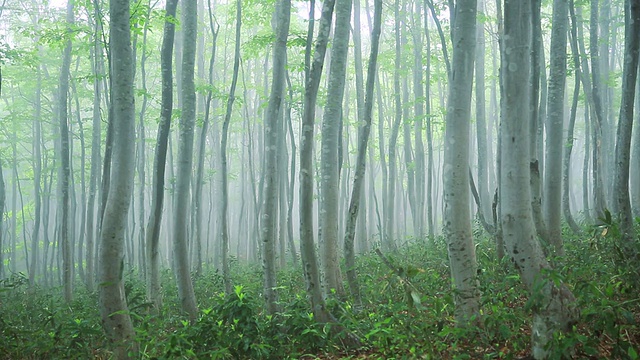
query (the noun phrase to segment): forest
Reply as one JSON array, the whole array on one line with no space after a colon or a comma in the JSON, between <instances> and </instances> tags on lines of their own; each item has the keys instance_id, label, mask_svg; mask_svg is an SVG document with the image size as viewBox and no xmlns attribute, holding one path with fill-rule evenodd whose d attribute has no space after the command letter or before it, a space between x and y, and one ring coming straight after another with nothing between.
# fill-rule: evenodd
<instances>
[{"instance_id":1,"label":"forest","mask_svg":"<svg viewBox=\"0 0 640 360\"><path fill-rule=\"evenodd\" d=\"M640 0L0 0L0 359L640 359L640 105Z\"/></svg>"}]
</instances>

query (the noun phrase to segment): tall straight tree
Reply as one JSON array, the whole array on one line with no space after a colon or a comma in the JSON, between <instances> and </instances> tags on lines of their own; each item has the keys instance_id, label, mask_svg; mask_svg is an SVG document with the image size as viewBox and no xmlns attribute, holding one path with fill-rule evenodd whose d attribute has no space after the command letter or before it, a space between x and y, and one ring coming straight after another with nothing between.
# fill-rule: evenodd
<instances>
[{"instance_id":1,"label":"tall straight tree","mask_svg":"<svg viewBox=\"0 0 640 360\"><path fill-rule=\"evenodd\" d=\"M59 241L63 262L63 270L64 298L69 303L72 298L72 278L73 272L71 243L69 226L71 221L69 216L70 204L70 164L68 110L67 106L69 89L69 75L71 59L72 42L71 41L71 29L74 19L73 10L74 4L74 0L68 0L66 20L67 24L66 34L68 38L65 44L63 55L63 59L60 73L58 93L59 98L58 105L60 140L60 164L59 179L61 195L60 212L61 210Z\"/></svg>"},{"instance_id":2,"label":"tall straight tree","mask_svg":"<svg viewBox=\"0 0 640 360\"><path fill-rule=\"evenodd\" d=\"M360 306L362 302L356 274L355 264L354 243L356 222L359 212L360 201L364 184L366 166L365 166L368 141L370 135L372 119L373 101L375 79L377 70L377 61L380 35L381 31L381 14L382 0L376 0L375 5L373 26L371 36L371 46L369 58L365 91L363 123L359 130L357 159L352 191L345 229L344 248L347 279L355 304Z\"/></svg>"},{"instance_id":3,"label":"tall straight tree","mask_svg":"<svg viewBox=\"0 0 640 360\"><path fill-rule=\"evenodd\" d=\"M151 205L146 234L147 278L147 297L154 305L157 311L162 308L162 295L160 289L159 266L159 247L160 227L163 213L165 173L168 142L170 131L173 102L173 72L172 61L175 32L175 24L174 20L176 13L178 0L167 0L165 7L165 18L161 54L161 70L162 82L160 120L157 136L153 168Z\"/></svg>"},{"instance_id":4,"label":"tall straight tree","mask_svg":"<svg viewBox=\"0 0 640 360\"><path fill-rule=\"evenodd\" d=\"M618 213L620 223L624 248L631 249L630 245L635 240L634 221L631 207L629 186L630 166L631 140L634 122L634 101L637 82L640 46L640 1L625 0L625 51L622 82L622 95L615 151L616 180L615 189ZM626 254L631 257L636 254ZM637 125L635 131L638 131Z\"/></svg>"},{"instance_id":5,"label":"tall straight tree","mask_svg":"<svg viewBox=\"0 0 640 360\"><path fill-rule=\"evenodd\" d=\"M562 240L562 162L564 143L563 131L565 100L567 53L568 7L568 0L554 0L553 7L552 29L550 47L550 61L545 132L546 136L546 143L544 181L544 214L550 243L557 255L564 255Z\"/></svg>"},{"instance_id":6,"label":"tall straight tree","mask_svg":"<svg viewBox=\"0 0 640 360\"><path fill-rule=\"evenodd\" d=\"M477 4L476 0L461 0L456 3L453 30L452 75L450 79L447 109L445 137L444 182L445 220L444 230L447 241L456 308L456 319L460 325L466 324L479 314L479 305L480 295L477 277L477 264L471 226L469 183L469 155L471 108L471 99L476 38L476 18Z\"/></svg>"},{"instance_id":7,"label":"tall straight tree","mask_svg":"<svg viewBox=\"0 0 640 360\"><path fill-rule=\"evenodd\" d=\"M235 38L234 61L231 87L230 87L225 116L223 124L221 142L221 150L220 154L221 160L221 212L220 216L221 238L221 250L223 279L226 293L231 294L233 290L230 276L229 261L228 207L228 190L227 149L228 130L231 118L238 77L240 61L240 45L242 17L241 6L241 0L236 0L236 17Z\"/></svg>"},{"instance_id":8,"label":"tall straight tree","mask_svg":"<svg viewBox=\"0 0 640 360\"><path fill-rule=\"evenodd\" d=\"M318 33L312 58L314 13L315 1L312 0L310 8L310 17L305 54L305 86L301 135L300 156L300 196L299 200L300 232L300 248L307 294L311 303L313 313L318 322L325 323L331 321L332 317L326 306L320 284L319 269L315 251L313 216L313 177L314 171L312 162L313 154L315 113L318 92L332 21L335 0L324 0L321 15Z\"/></svg>"},{"instance_id":9,"label":"tall straight tree","mask_svg":"<svg viewBox=\"0 0 640 360\"><path fill-rule=\"evenodd\" d=\"M182 33L183 37L182 70L182 111L179 126L179 136L176 185L175 190L173 239L175 272L178 286L179 299L183 310L187 313L192 322L197 319L198 311L190 271L188 252L188 233L189 195L191 179L193 156L193 145L196 104L195 83L194 79L195 73L195 61L197 26L197 18L196 14L197 0L184 0L182 4Z\"/></svg>"},{"instance_id":10,"label":"tall straight tree","mask_svg":"<svg viewBox=\"0 0 640 360\"><path fill-rule=\"evenodd\" d=\"M333 41L331 51L331 59L327 93L332 95L328 98L325 107L322 128L321 155L321 187L322 248L323 252L321 263L323 267L327 290L334 289L339 297L344 295L344 288L342 284L342 277L339 265L338 242L339 188L339 162L338 158L340 129L342 112L342 103L344 95L349 38L352 0L337 0L335 8L336 20Z\"/></svg>"},{"instance_id":11,"label":"tall straight tree","mask_svg":"<svg viewBox=\"0 0 640 360\"><path fill-rule=\"evenodd\" d=\"M4 177L2 167L2 161L0 158L0 249L4 249L4 242L3 244L4 236L4 232L3 228L4 222L4 214L6 197ZM3 255L4 251L0 251L0 278L4 278L5 274L4 273L4 260ZM0 87L1 89L1 83ZM1 77L0 81L1 82Z\"/></svg>"},{"instance_id":12,"label":"tall straight tree","mask_svg":"<svg viewBox=\"0 0 640 360\"><path fill-rule=\"evenodd\" d=\"M504 8L504 35L502 39L502 67L503 89L501 139L501 167L500 171L501 197L501 221L505 245L524 283L531 293L533 304L532 346L534 359L545 359L550 357L548 343L553 337L555 331L568 331L575 320L575 299L569 289L561 282L554 281L549 274L550 267L536 238L536 231L532 214L529 160L530 143L529 134L530 129L523 120L528 118L529 88L521 85L527 83L531 66L530 62L531 32L531 0L506 0Z\"/></svg>"},{"instance_id":13,"label":"tall straight tree","mask_svg":"<svg viewBox=\"0 0 640 360\"><path fill-rule=\"evenodd\" d=\"M277 145L281 143L278 137L285 135L280 132L280 124L285 82L286 49L289 30L291 7L291 0L281 0L276 3L274 18L276 39L273 49L272 81L266 118L264 147L265 157L265 182L264 191L265 195L262 212L262 241L264 288L264 296L267 309L270 314L275 313L277 309L275 244L276 240L275 231L276 198L278 177L276 173L276 167L278 152Z\"/></svg>"},{"instance_id":14,"label":"tall straight tree","mask_svg":"<svg viewBox=\"0 0 640 360\"><path fill-rule=\"evenodd\" d=\"M127 217L130 206L134 178L135 128L135 111L133 85L133 54L131 41L129 0L110 0L110 72L113 94L111 101L114 141L111 182L105 205L100 236L99 266L99 296L102 324L114 350L114 359L129 359L129 351L136 352L135 333L128 310L125 295L123 276L124 246L125 228L127 224Z\"/></svg>"}]
</instances>

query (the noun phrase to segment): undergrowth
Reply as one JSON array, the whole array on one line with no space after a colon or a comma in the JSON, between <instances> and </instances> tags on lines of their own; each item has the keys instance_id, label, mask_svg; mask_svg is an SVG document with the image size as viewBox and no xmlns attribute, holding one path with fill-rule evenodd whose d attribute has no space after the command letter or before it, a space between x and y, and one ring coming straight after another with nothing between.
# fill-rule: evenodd
<instances>
[{"instance_id":1,"label":"undergrowth","mask_svg":"<svg viewBox=\"0 0 640 360\"><path fill-rule=\"evenodd\" d=\"M345 349L329 324L317 324L308 306L301 269L290 267L279 272L280 314L268 316L262 307L260 266L233 264L234 293L224 295L221 275L211 269L195 280L195 289L201 311L200 319L191 325L180 311L172 271L166 270L162 273L165 304L160 315L153 313L144 296L144 285L137 273L128 274L125 287L129 306L140 346L139 359L360 359L519 359L529 354L531 312L527 308L527 293L508 259L497 261L492 241L477 230L478 277L482 292L482 312L476 327L462 328L455 327L446 246L441 238L410 241L396 253L386 255L396 269L392 272L374 252L358 257L357 264L363 302L362 307L330 297L327 305L338 319L340 328L358 337L363 345L357 349ZM555 276L568 284L577 298L580 315L579 323L570 334L557 334L549 346L553 358L600 359L638 359L640 339L640 286L638 272L640 260L626 257L620 249L615 228L605 224L580 237L565 233L566 257L554 260ZM109 359L111 355L107 347L97 308L97 296L86 292L81 284L77 284L74 300L68 304L63 301L60 289L30 288L24 274L15 274L0 281L0 359Z\"/></svg>"}]
</instances>

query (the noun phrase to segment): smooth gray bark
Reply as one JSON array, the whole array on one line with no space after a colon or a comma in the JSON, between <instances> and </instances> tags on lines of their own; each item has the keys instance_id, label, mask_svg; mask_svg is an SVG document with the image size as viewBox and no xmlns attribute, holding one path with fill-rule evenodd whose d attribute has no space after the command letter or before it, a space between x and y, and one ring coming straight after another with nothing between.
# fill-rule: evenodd
<instances>
[{"instance_id":1,"label":"smooth gray bark","mask_svg":"<svg viewBox=\"0 0 640 360\"><path fill-rule=\"evenodd\" d=\"M134 176L135 116L132 61L133 55L131 44L129 0L110 0L110 42L112 97L111 101L114 138L114 146L111 182L105 205L100 238L99 265L99 295L102 324L114 350L114 359L128 359L130 350L134 355L138 348L135 339L135 333L129 314L124 291L123 270L124 253L123 249L127 216L131 202Z\"/></svg>"},{"instance_id":2,"label":"smooth gray bark","mask_svg":"<svg viewBox=\"0 0 640 360\"><path fill-rule=\"evenodd\" d=\"M627 254L631 259L635 255L631 244L636 240L634 225L634 219L632 213L629 188L631 141L634 122L634 102L638 72L640 45L640 3L637 1L625 0L625 46L622 81L622 95L615 151L615 188L617 207L623 246L631 252Z\"/></svg>"},{"instance_id":3,"label":"smooth gray bark","mask_svg":"<svg viewBox=\"0 0 640 360\"><path fill-rule=\"evenodd\" d=\"M450 79L446 119L444 163L444 200L445 204L444 225L444 233L447 241L456 308L456 320L461 327L478 320L480 301L479 284L477 278L477 263L471 225L469 179L469 154L471 111L471 100L476 40L476 18L477 4L476 0L460 0L456 6L453 43L452 75Z\"/></svg>"},{"instance_id":4,"label":"smooth gray bark","mask_svg":"<svg viewBox=\"0 0 640 360\"><path fill-rule=\"evenodd\" d=\"M345 293L340 268L340 257L338 253L339 179L339 150L342 103L344 97L352 2L351 0L337 0L335 7L336 20L331 51L331 59L327 93L331 95L327 100L324 110L322 129L321 152L321 200L323 204L321 208L322 230L322 265L327 293L334 289L339 297L343 297Z\"/></svg>"},{"instance_id":5,"label":"smooth gray bark","mask_svg":"<svg viewBox=\"0 0 640 360\"><path fill-rule=\"evenodd\" d=\"M535 302L532 329L532 350L534 359L546 359L550 356L548 346L556 331L569 331L576 318L575 299L568 288L561 282L556 282L548 276L551 268L547 262L537 239L532 213L529 163L530 159L530 128L522 125L522 115L526 114L530 88L521 86L528 81L530 69L530 21L531 11L530 0L506 0L505 5L504 30L502 53L503 99L502 103L501 152L501 223L506 247L524 283L529 290Z\"/></svg>"},{"instance_id":6,"label":"smooth gray bark","mask_svg":"<svg viewBox=\"0 0 640 360\"><path fill-rule=\"evenodd\" d=\"M363 191L365 177L367 145L371 130L373 103L373 95L376 74L377 70L377 61L380 35L381 31L381 14L382 0L377 0L375 3L374 21L371 36L372 41L368 65L365 93L363 118L364 122L359 129L358 142L358 149L354 179L345 230L344 248L345 254L345 261L348 284L356 305L361 307L362 303L355 266L354 242L356 221L358 217Z\"/></svg>"},{"instance_id":7,"label":"smooth gray bark","mask_svg":"<svg viewBox=\"0 0 640 360\"><path fill-rule=\"evenodd\" d=\"M545 156L544 187L544 214L547 227L549 244L554 250L557 255L564 255L562 236L562 162L564 143L563 129L564 119L565 97L567 57L568 0L554 0L553 5L552 31L550 45L550 58L547 105L547 117L545 127L545 143L546 147Z\"/></svg>"},{"instance_id":8,"label":"smooth gray bark","mask_svg":"<svg viewBox=\"0 0 640 360\"><path fill-rule=\"evenodd\" d=\"M160 232L160 227L163 213L165 173L167 152L173 106L173 70L172 63L175 25L171 18L175 18L178 0L167 0L165 11L168 18L164 21L163 39L161 49L161 74L162 80L160 114L160 122L158 127L153 166L151 206L149 218L147 223L146 240L147 272L147 297L154 305L157 312L162 308L162 296L159 272Z\"/></svg>"},{"instance_id":9,"label":"smooth gray bark","mask_svg":"<svg viewBox=\"0 0 640 360\"><path fill-rule=\"evenodd\" d=\"M313 21L310 20L305 53L305 87L301 135L300 156L300 240L302 262L307 292L316 320L321 323L326 323L332 321L332 317L326 307L321 288L318 263L315 252L313 218L313 177L314 171L312 162L313 152L315 112L318 90L330 31L335 0L325 0L323 4L319 27L312 59ZM310 8L310 19L314 19L314 11L315 1L312 0Z\"/></svg>"},{"instance_id":10,"label":"smooth gray bark","mask_svg":"<svg viewBox=\"0 0 640 360\"><path fill-rule=\"evenodd\" d=\"M60 206L61 216L59 244L62 253L63 265L62 271L63 275L64 295L65 301L70 302L72 298L73 281L72 280L73 273L71 239L69 226L71 222L69 215L70 209L70 164L68 112L67 104L69 89L69 76L72 46L71 39L68 39L65 44L61 69L60 73L58 93L59 98L58 105L58 114L60 137L60 174L61 178L58 180L60 184L61 198ZM67 26L67 33L70 33L74 18L73 12L74 0L68 0L66 20Z\"/></svg>"},{"instance_id":11,"label":"smooth gray bark","mask_svg":"<svg viewBox=\"0 0 640 360\"><path fill-rule=\"evenodd\" d=\"M240 35L242 21L241 4L241 0L236 1L236 16L235 39L234 61L232 79L226 106L226 111L222 129L222 134L220 146L221 150L220 154L221 160L221 211L220 215L221 253L223 279L226 293L233 294L233 288L230 275L229 262L229 241L228 218L228 189L227 150L228 132L232 114L233 104L235 100L235 93L239 71L240 61Z\"/></svg>"},{"instance_id":12,"label":"smooth gray bark","mask_svg":"<svg viewBox=\"0 0 640 360\"><path fill-rule=\"evenodd\" d=\"M193 147L196 101L194 77L197 27L196 16L197 0L184 0L182 6L182 29L183 41L181 82L182 86L182 111L179 126L179 133L177 163L177 173L175 189L173 241L174 269L178 286L179 300L183 311L187 313L191 322L195 322L198 316L198 311L190 271L190 267L188 255L188 221L191 179L193 158Z\"/></svg>"}]
</instances>

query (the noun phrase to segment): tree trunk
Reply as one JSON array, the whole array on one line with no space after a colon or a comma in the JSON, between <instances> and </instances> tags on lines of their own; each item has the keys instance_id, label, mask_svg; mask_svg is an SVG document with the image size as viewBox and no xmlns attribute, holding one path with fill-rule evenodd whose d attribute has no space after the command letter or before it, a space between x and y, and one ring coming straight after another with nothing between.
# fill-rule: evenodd
<instances>
[{"instance_id":1,"label":"tree trunk","mask_svg":"<svg viewBox=\"0 0 640 360\"><path fill-rule=\"evenodd\" d=\"M388 170L386 194L387 203L383 206L385 219L384 230L385 231L382 243L383 249L388 252L397 250L395 238L395 233L396 209L395 209L397 161L396 149L399 130L402 120L402 105L400 83L402 36L401 31L403 19L401 17L401 12L404 8L404 3L399 0L395 0L394 10L395 40L395 63L393 83L394 93L394 115L389 142L388 151Z\"/></svg>"},{"instance_id":2,"label":"tree trunk","mask_svg":"<svg viewBox=\"0 0 640 360\"><path fill-rule=\"evenodd\" d=\"M132 50L131 45L129 0L110 0L110 39L111 71L113 96L111 100L114 137L113 169L111 185L105 205L100 242L99 295L102 324L114 350L114 359L128 359L130 351L136 353L135 333L128 310L124 291L123 270L123 250L126 222L131 199L134 178L135 114L133 83Z\"/></svg>"},{"instance_id":3,"label":"tree trunk","mask_svg":"<svg viewBox=\"0 0 640 360\"><path fill-rule=\"evenodd\" d=\"M61 212L60 245L62 253L63 263L63 273L64 295L65 301L70 302L72 298L72 279L73 273L71 241L69 233L69 227L70 221L69 217L70 201L69 197L70 187L69 183L70 179L70 162L69 139L68 112L69 75L71 59L71 52L72 46L70 38L66 43L64 50L59 82L58 102L60 139L61 173L60 171L61 179L59 179L61 192ZM68 0L66 20L67 24L67 32L71 32L70 28L74 21L73 14L74 0Z\"/></svg>"},{"instance_id":4,"label":"tree trunk","mask_svg":"<svg viewBox=\"0 0 640 360\"><path fill-rule=\"evenodd\" d=\"M2 167L2 159L0 159L0 249L4 249L4 232L3 228L4 224L4 216L6 196L5 185ZM4 251L0 251L0 278L4 279L5 275L4 264ZM1 87L1 78L0 80L0 89Z\"/></svg>"},{"instance_id":5,"label":"tree trunk","mask_svg":"<svg viewBox=\"0 0 640 360\"><path fill-rule=\"evenodd\" d=\"M236 18L234 62L233 70L232 81L227 102L226 112L223 124L221 142L221 151L220 155L221 159L221 218L220 222L221 232L221 254L223 278L226 294L233 294L233 289L230 276L229 261L229 245L228 222L228 181L227 158L227 149L228 131L232 113L233 103L235 99L235 91L237 83L240 61L240 52L241 11L241 1L237 0L236 5Z\"/></svg>"},{"instance_id":6,"label":"tree trunk","mask_svg":"<svg viewBox=\"0 0 640 360\"><path fill-rule=\"evenodd\" d=\"M425 199L425 166L423 132L425 112L424 111L425 105L423 82L423 60L422 26L421 22L422 6L420 2L416 0L415 5L415 9L412 13L413 19L412 30L414 49L413 83L414 101L414 120L415 164L415 208L414 225L415 231L414 236L418 239L423 239L425 234L424 227L425 213L424 215Z\"/></svg>"},{"instance_id":7,"label":"tree trunk","mask_svg":"<svg viewBox=\"0 0 640 360\"><path fill-rule=\"evenodd\" d=\"M327 93L332 95L327 99L323 117L321 149L321 165L322 239L322 263L326 286L326 291L330 294L331 290L335 290L338 297L343 297L345 293L342 281L342 277L339 265L340 259L338 252L339 181L339 150L342 102L344 97L352 1L348 0L337 0L335 8L336 21L331 52L331 59Z\"/></svg>"},{"instance_id":8,"label":"tree trunk","mask_svg":"<svg viewBox=\"0 0 640 360\"><path fill-rule=\"evenodd\" d=\"M538 128L542 126L543 113L546 108L544 105L545 95L540 100L541 80L541 75L546 78L546 69L540 68L544 58L542 44L542 35L540 13L541 0L534 0L531 2L532 10L532 42L530 82L532 91L529 99L530 101L530 145L530 180L533 215L537 233L543 241L548 242L549 236L542 211L541 178L542 164L543 158L539 156L537 149L544 143L539 135L538 137ZM542 91L547 92L543 82Z\"/></svg>"},{"instance_id":9,"label":"tree trunk","mask_svg":"<svg viewBox=\"0 0 640 360\"><path fill-rule=\"evenodd\" d=\"M503 89L501 143L501 219L505 244L525 284L535 299L532 332L532 351L535 359L549 359L548 344L553 338L555 331L569 331L576 318L575 299L568 288L562 282L556 283L549 275L549 266L536 239L536 232L532 214L529 164L530 156L530 128L521 124L522 114L527 112L529 89L521 85L528 80L530 68L530 0L506 0L505 5L504 32L502 55L502 64L509 64L503 68Z\"/></svg>"},{"instance_id":10,"label":"tree trunk","mask_svg":"<svg viewBox=\"0 0 640 360\"><path fill-rule=\"evenodd\" d=\"M552 33L550 45L550 63L547 104L547 117L545 126L546 142L544 181L544 208L545 222L547 226L549 245L553 247L556 255L564 255L562 236L562 161L564 144L563 130L564 118L567 57L568 0L554 0L553 5Z\"/></svg>"},{"instance_id":11,"label":"tree trunk","mask_svg":"<svg viewBox=\"0 0 640 360\"><path fill-rule=\"evenodd\" d=\"M197 5L195 0L185 0L182 6L182 13L183 17L182 24L183 45L182 60L182 112L179 125L179 137L176 184L175 192L173 241L174 249L174 264L180 302L183 310L187 313L191 322L195 322L198 316L198 311L190 271L188 252L188 233L189 195L191 179L193 156L193 147L196 101L194 77L196 37L197 33L196 11Z\"/></svg>"},{"instance_id":12,"label":"tree trunk","mask_svg":"<svg viewBox=\"0 0 640 360\"><path fill-rule=\"evenodd\" d=\"M326 308L320 284L320 279L317 260L315 252L313 218L313 177L314 171L312 161L314 137L314 121L318 90L330 31L335 0L325 0L323 3L318 34L315 44L315 50L311 59L313 40L313 20L310 21L305 52L305 87L300 152L300 239L301 255L307 292L316 320L321 323L326 323L332 321L332 316ZM314 19L314 11L315 1L311 1L309 19Z\"/></svg>"},{"instance_id":13,"label":"tree trunk","mask_svg":"<svg viewBox=\"0 0 640 360\"><path fill-rule=\"evenodd\" d=\"M630 252L626 256L634 257L636 251L632 245L635 238L634 221L631 207L629 187L631 142L634 119L634 101L638 71L640 44L640 3L637 1L625 0L625 51L622 80L622 95L615 151L615 164L616 168L615 179L615 189L618 213L620 224L620 230L622 235L621 242L623 248Z\"/></svg>"},{"instance_id":14,"label":"tree trunk","mask_svg":"<svg viewBox=\"0 0 640 360\"><path fill-rule=\"evenodd\" d=\"M593 162L592 166L593 184L594 208L596 219L604 218L604 212L607 206L606 204L604 184L602 146L601 141L603 136L604 112L602 103L601 80L600 74L601 70L600 64L598 27L599 11L599 0L591 0L590 27L590 42L589 46L591 66L592 86L591 90L594 110L592 119L594 120L592 128L593 138Z\"/></svg>"},{"instance_id":15,"label":"tree trunk","mask_svg":"<svg viewBox=\"0 0 640 360\"><path fill-rule=\"evenodd\" d=\"M566 151L563 154L563 168L562 191L562 208L565 219L574 233L575 234L581 234L581 231L572 214L570 204L570 192L571 158L574 141L574 131L577 113L578 102L580 94L580 80L581 76L580 59L577 42L577 26L574 7L574 0L570 0L569 6L571 21L571 48L573 56L574 69L574 90L571 107L567 135Z\"/></svg>"},{"instance_id":16,"label":"tree trunk","mask_svg":"<svg viewBox=\"0 0 640 360\"><path fill-rule=\"evenodd\" d=\"M426 125L427 151L426 187L425 191L426 203L426 212L428 232L429 239L433 239L435 232L434 228L433 199L433 182L434 168L433 145L432 122L430 89L431 75L431 48L430 35L428 26L429 22L428 19L426 2L429 0L425 0L424 12L425 20L424 30L425 34L426 59L425 70L425 103Z\"/></svg>"},{"instance_id":17,"label":"tree trunk","mask_svg":"<svg viewBox=\"0 0 640 360\"><path fill-rule=\"evenodd\" d=\"M477 276L477 264L471 224L469 185L469 153L471 110L471 97L473 78L473 69L476 41L476 15L477 5L476 0L460 0L456 7L453 41L452 77L450 79L446 119L444 177L445 222L444 229L447 241L456 308L456 318L458 325L463 326L478 320L479 310L480 291Z\"/></svg>"},{"instance_id":18,"label":"tree trunk","mask_svg":"<svg viewBox=\"0 0 640 360\"><path fill-rule=\"evenodd\" d=\"M348 284L356 306L362 306L362 301L356 274L355 263L354 242L356 221L359 214L359 209L361 202L365 178L366 162L365 158L371 129L373 105L373 95L376 74L377 70L377 61L380 35L381 31L381 14L382 0L376 0L375 5L374 21L371 36L372 41L368 65L364 104L364 109L363 118L364 122L359 130L358 141L358 149L353 186L345 228L344 248L345 256L345 262ZM367 214L363 214L359 216L364 216Z\"/></svg>"},{"instance_id":19,"label":"tree trunk","mask_svg":"<svg viewBox=\"0 0 640 360\"><path fill-rule=\"evenodd\" d=\"M147 225L146 238L147 274L147 297L154 305L158 312L162 307L162 298L159 274L159 243L160 229L164 199L165 172L168 140L170 131L173 103L173 77L172 60L175 29L175 22L166 20L164 24L163 37L161 52L161 72L162 78L160 120L155 149L150 213ZM168 0L166 4L166 16L175 17L178 0Z\"/></svg>"},{"instance_id":20,"label":"tree trunk","mask_svg":"<svg viewBox=\"0 0 640 360\"><path fill-rule=\"evenodd\" d=\"M487 136L486 113L486 103L485 94L486 90L485 81L485 36L484 31L485 21L479 21L476 27L476 38L475 79L475 107L476 111L475 115L477 134L477 160L478 166L477 189L480 204L478 210L485 219L490 219L490 208L491 200L488 189L489 184L488 173L488 151ZM484 14L484 0L478 0L478 11L482 14ZM483 15L479 18L485 17Z\"/></svg>"}]
</instances>

